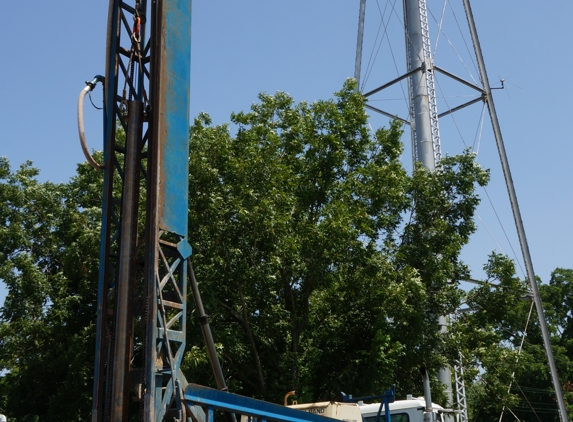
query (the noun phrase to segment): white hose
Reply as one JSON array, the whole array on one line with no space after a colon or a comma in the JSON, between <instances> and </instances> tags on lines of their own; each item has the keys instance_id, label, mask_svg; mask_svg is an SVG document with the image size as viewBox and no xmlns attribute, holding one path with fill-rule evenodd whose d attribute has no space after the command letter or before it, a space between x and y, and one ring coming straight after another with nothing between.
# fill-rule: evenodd
<instances>
[{"instance_id":1,"label":"white hose","mask_svg":"<svg viewBox=\"0 0 573 422\"><path fill-rule=\"evenodd\" d=\"M80 93L78 101L77 117L78 121L78 131L82 150L89 164L95 169L100 170L104 170L104 165L100 164L96 162L91 154L87 145L84 128L84 120L83 116L84 102L85 95L93 89L93 85L88 84Z\"/></svg>"}]
</instances>

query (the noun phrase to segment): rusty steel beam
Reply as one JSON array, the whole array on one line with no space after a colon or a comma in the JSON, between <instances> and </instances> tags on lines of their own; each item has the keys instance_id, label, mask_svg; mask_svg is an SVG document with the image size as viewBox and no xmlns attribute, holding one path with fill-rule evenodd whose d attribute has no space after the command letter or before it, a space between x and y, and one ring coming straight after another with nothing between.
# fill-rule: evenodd
<instances>
[{"instance_id":1,"label":"rusty steel beam","mask_svg":"<svg viewBox=\"0 0 573 422\"><path fill-rule=\"evenodd\" d=\"M128 400L130 373L130 364L132 356L133 340L133 327L136 260L137 232L140 176L140 142L142 135L143 107L142 103L138 101L129 101L128 106L126 144L125 148L124 173L122 199L122 216L120 234L119 274L117 280L117 297L115 317L115 337L113 357L113 366L111 416L111 421L125 421L128 417Z\"/></svg>"}]
</instances>

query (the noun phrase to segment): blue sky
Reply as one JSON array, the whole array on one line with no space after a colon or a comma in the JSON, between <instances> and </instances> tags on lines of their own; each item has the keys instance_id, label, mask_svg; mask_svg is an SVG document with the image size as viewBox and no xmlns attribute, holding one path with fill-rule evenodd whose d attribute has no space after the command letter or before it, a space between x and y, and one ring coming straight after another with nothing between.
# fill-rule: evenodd
<instances>
[{"instance_id":1,"label":"blue sky","mask_svg":"<svg viewBox=\"0 0 573 422\"><path fill-rule=\"evenodd\" d=\"M500 0L473 1L473 9L491 84L499 87L499 79L506 79L505 90L495 91L495 100L536 273L545 282L556 267L573 268L573 244L571 168L573 149L569 101L573 93L569 69L573 68L570 39L565 36L573 10L573 2L562 0L546 2ZM298 101L330 98L354 72L359 0L221 0L217 1L197 0L193 1L191 88L191 117L206 110L217 124L227 122L231 112L248 109L259 92L286 91ZM76 100L85 80L104 72L107 1L56 0L48 2L3 2L0 17L0 155L7 156L14 168L29 158L41 171L40 180L67 181L83 158L77 137ZM481 268L491 250L502 251L522 261L497 153L487 114L480 132L481 105L477 104L440 123L443 153L456 154L468 146L479 147L478 162L492 170L492 180L487 192L495 208L491 207L485 192L479 191L484 201L479 210L478 231L463 254L476 279L483 275ZM363 78L366 92L404 73L403 54L404 37L399 18L402 8L400 1L367 0L363 64ZM444 2L428 1L436 64L467 79L477 78L460 0L447 2L439 41L435 41ZM440 112L465 100L471 93L443 79L438 88ZM101 113L86 104L86 130L90 148L101 149ZM401 116L405 106L399 85L371 103ZM387 123L375 114L371 120L373 128ZM93 99L101 102L101 88L94 92ZM380 49L376 43L376 34L384 35ZM408 147L403 162L411 166ZM7 292L0 285L0 304Z\"/></svg>"}]
</instances>

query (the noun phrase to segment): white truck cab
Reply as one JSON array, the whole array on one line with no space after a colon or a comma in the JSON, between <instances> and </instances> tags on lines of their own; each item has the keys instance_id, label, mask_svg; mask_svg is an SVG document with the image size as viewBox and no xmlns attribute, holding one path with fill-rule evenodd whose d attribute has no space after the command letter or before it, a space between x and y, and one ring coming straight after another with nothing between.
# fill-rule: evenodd
<instances>
[{"instance_id":1,"label":"white truck cab","mask_svg":"<svg viewBox=\"0 0 573 422\"><path fill-rule=\"evenodd\" d=\"M414 398L405 400L397 400L389 404L390 410L390 416L391 422L425 422L424 416L425 404L424 398ZM379 403L374 404L363 404L359 405L360 411L363 418L364 422L375 422L378 411L380 407ZM434 413L432 420L438 422L444 422L443 413L444 409L440 406L436 404L432 404L433 413ZM379 422L385 422L385 413L383 406Z\"/></svg>"},{"instance_id":2,"label":"white truck cab","mask_svg":"<svg viewBox=\"0 0 573 422\"><path fill-rule=\"evenodd\" d=\"M380 403L371 404L340 402L320 402L312 403L291 405L287 407L303 411L317 414L346 422L376 422L376 418L380 407ZM406 400L397 400L389 404L391 422L445 422L443 414L444 409L440 406L436 404L432 404L432 414L425 417L425 402L424 398L410 398ZM384 406L382 408L378 422L385 422L385 415Z\"/></svg>"}]
</instances>

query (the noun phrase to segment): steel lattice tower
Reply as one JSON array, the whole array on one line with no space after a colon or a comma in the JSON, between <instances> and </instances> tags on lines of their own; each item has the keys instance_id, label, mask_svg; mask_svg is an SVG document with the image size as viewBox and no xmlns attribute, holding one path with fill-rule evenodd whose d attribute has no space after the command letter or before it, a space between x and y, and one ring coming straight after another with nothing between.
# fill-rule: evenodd
<instances>
[{"instance_id":1,"label":"steel lattice tower","mask_svg":"<svg viewBox=\"0 0 573 422\"><path fill-rule=\"evenodd\" d=\"M187 279L187 260L192 252L187 239L189 90L191 0L135 0L131 5L119 0L111 0L109 8L106 67L104 90L104 185L98 293L96 353L92 418L93 422L110 421L124 421L139 413L140 419L147 422L163 420L167 415L180 417L184 411L181 401L185 381L179 372L185 346Z\"/></svg>"},{"instance_id":2,"label":"steel lattice tower","mask_svg":"<svg viewBox=\"0 0 573 422\"><path fill-rule=\"evenodd\" d=\"M368 104L367 108L391 118L395 118L410 126L412 138L413 161L420 161L428 170L433 170L436 162L441 158L438 119L478 102L484 102L487 106L498 151L527 274L533 295L558 407L561 421L567 421L567 412L551 347L550 340L527 241L497 115L474 20L469 0L462 0L480 76L480 85L465 80L437 66L433 62L431 53L426 4L426 0L403 0L404 12L404 29L406 41L406 52L407 72L401 76L362 95L369 97L407 78L409 94L409 115L407 119L398 117L395 113L388 112ZM479 97L438 114L436 103L434 80L436 71L459 83L471 88L480 93ZM357 53L355 72L358 81L360 74L360 60L358 52L362 50L362 41L364 21L364 1L361 0ZM455 373L456 379L462 388L457 390L459 394L459 405L465 408L465 389L463 389L463 374ZM443 379L448 379L451 387L451 376L444 374ZM441 317L441 326L445 327L445 317Z\"/></svg>"}]
</instances>

